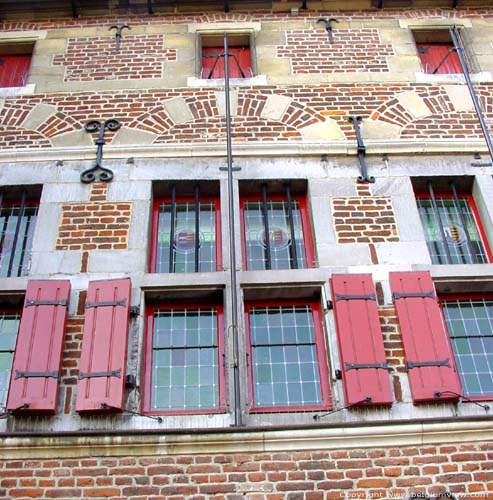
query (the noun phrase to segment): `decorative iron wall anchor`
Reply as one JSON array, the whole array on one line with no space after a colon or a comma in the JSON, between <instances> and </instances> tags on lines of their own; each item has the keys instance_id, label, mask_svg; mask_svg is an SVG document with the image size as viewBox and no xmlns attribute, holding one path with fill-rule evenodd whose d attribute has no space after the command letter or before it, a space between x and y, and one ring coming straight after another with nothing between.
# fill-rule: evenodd
<instances>
[{"instance_id":1,"label":"decorative iron wall anchor","mask_svg":"<svg viewBox=\"0 0 493 500\"><path fill-rule=\"evenodd\" d=\"M333 33L333 28L332 23L336 23L340 22L337 19L333 18L328 18L330 19L325 18L321 18L317 20L317 23L322 22L325 24L325 28L328 34L330 44L334 44Z\"/></svg>"},{"instance_id":2,"label":"decorative iron wall anchor","mask_svg":"<svg viewBox=\"0 0 493 500\"><path fill-rule=\"evenodd\" d=\"M105 143L104 136L105 130L116 131L121 127L121 123L116 119L111 118L101 122L97 120L91 120L84 125L85 130L89 133L99 131L99 135L95 142L97 146L97 155L95 165L81 173L80 180L84 183L91 183L95 181L104 182L110 182L113 178L113 172L109 169L102 167L103 146Z\"/></svg>"},{"instance_id":3,"label":"decorative iron wall anchor","mask_svg":"<svg viewBox=\"0 0 493 500\"><path fill-rule=\"evenodd\" d=\"M365 160L366 150L361 134L359 122L363 119L359 116L351 116L348 120L353 122L357 139L358 149L358 156L360 164L361 170L361 175L357 178L358 182L363 182L374 183L376 179L372 176L368 176L367 168Z\"/></svg>"},{"instance_id":4,"label":"decorative iron wall anchor","mask_svg":"<svg viewBox=\"0 0 493 500\"><path fill-rule=\"evenodd\" d=\"M116 50L118 51L120 47L120 44L122 36L122 30L126 28L127 29L131 30L131 29L128 25L124 25L118 26L119 25L114 25L109 28L109 30L116 29L115 36Z\"/></svg>"}]
</instances>

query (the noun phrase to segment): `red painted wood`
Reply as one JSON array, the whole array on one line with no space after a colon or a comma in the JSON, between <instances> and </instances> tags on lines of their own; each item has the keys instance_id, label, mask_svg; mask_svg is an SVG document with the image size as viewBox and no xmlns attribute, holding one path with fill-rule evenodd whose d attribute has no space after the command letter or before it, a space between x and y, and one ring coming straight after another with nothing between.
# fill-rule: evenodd
<instances>
[{"instance_id":1,"label":"red painted wood","mask_svg":"<svg viewBox=\"0 0 493 500\"><path fill-rule=\"evenodd\" d=\"M395 272L390 274L390 283L394 296L406 358L406 362L432 362L448 360L449 366L438 366L416 367L408 370L408 374L412 396L414 403L437 402L444 400L457 400L458 396L454 393L462 393L460 381L456 368L454 358L445 324L436 296L435 288L429 272ZM434 297L416 297L396 298L395 293L421 293L432 292Z\"/></svg>"},{"instance_id":2,"label":"red painted wood","mask_svg":"<svg viewBox=\"0 0 493 500\"><path fill-rule=\"evenodd\" d=\"M218 58L216 54L224 54L224 47L202 47L202 78L209 79L225 78L224 56ZM229 74L230 78L248 78L252 76L250 47L245 46L240 47L229 47L228 51L231 55L229 58Z\"/></svg>"},{"instance_id":3,"label":"red painted wood","mask_svg":"<svg viewBox=\"0 0 493 500\"><path fill-rule=\"evenodd\" d=\"M31 54L22 54L20 55L0 55L0 87L22 87L26 85L31 61Z\"/></svg>"},{"instance_id":4,"label":"red painted wood","mask_svg":"<svg viewBox=\"0 0 493 500\"><path fill-rule=\"evenodd\" d=\"M124 402L126 367L131 293L131 282L128 278L111 280L90 282L88 290L85 315L76 406L76 412L121 411L124 407ZM83 373L90 374L115 371L120 369L119 376L107 376L80 378ZM91 303L115 302L121 300L123 305L101 305L94 307L86 307Z\"/></svg>"},{"instance_id":5,"label":"red painted wood","mask_svg":"<svg viewBox=\"0 0 493 500\"><path fill-rule=\"evenodd\" d=\"M13 363L11 380L7 404L7 410L15 411L24 405L28 406L22 410L56 413L59 379L50 377L17 377L21 372L34 373L60 372L68 305L28 305L28 301L64 301L68 302L70 294L70 280L33 280L28 283L26 292L25 303L21 318Z\"/></svg>"},{"instance_id":6,"label":"red painted wood","mask_svg":"<svg viewBox=\"0 0 493 500\"><path fill-rule=\"evenodd\" d=\"M435 70L437 68L436 74L457 74L462 73L462 69L459 58L455 50L449 51L453 48L453 44L439 44L435 43L431 44L423 43L418 43L417 46L420 59L425 73L432 74ZM442 60L444 60L441 65Z\"/></svg>"},{"instance_id":7,"label":"red painted wood","mask_svg":"<svg viewBox=\"0 0 493 500\"><path fill-rule=\"evenodd\" d=\"M354 299L346 300L338 298L343 295L349 296L360 295L374 295L375 291L371 274L344 274L332 276L331 283L340 359L346 405L358 403L369 397L371 401L359 403L366 405L391 405L393 400L389 377L388 370L380 368L372 368L350 369L349 364L377 364L385 363L386 359L376 300Z\"/></svg>"}]
</instances>

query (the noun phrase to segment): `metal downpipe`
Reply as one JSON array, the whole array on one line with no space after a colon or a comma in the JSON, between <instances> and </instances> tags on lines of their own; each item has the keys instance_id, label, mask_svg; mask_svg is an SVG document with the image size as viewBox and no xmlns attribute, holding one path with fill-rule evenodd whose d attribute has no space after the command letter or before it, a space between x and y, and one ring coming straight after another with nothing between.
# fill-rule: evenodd
<instances>
[{"instance_id":1,"label":"metal downpipe","mask_svg":"<svg viewBox=\"0 0 493 500\"><path fill-rule=\"evenodd\" d=\"M482 110L471 79L469 73L467 65L459 38L457 27L453 25L450 29L451 37L459 59L461 66L469 91L472 100L479 120L488 149L491 160L493 163L493 145L488 128L486 124Z\"/></svg>"},{"instance_id":2,"label":"metal downpipe","mask_svg":"<svg viewBox=\"0 0 493 500\"><path fill-rule=\"evenodd\" d=\"M228 203L229 207L228 214L230 256L230 280L232 312L233 355L234 355L233 367L234 371L234 399L235 403L234 414L234 426L242 426L241 400L239 362L238 310L236 258L235 231L234 218L235 214L234 210L233 187L233 163L232 150L231 127L230 93L229 80L229 64L228 41L227 33L224 33L224 57L225 79L225 101L226 123L227 155L228 189Z\"/></svg>"}]
</instances>

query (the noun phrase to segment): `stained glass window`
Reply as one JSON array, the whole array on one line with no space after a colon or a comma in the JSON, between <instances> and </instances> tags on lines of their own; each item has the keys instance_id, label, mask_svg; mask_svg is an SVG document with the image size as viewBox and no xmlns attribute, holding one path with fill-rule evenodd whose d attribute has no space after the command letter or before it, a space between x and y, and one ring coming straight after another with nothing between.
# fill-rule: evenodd
<instances>
[{"instance_id":1,"label":"stained glass window","mask_svg":"<svg viewBox=\"0 0 493 500\"><path fill-rule=\"evenodd\" d=\"M461 378L464 394L468 396L480 396L493 394L493 299L475 298L464 300L447 300L443 302L443 308L459 373Z\"/></svg>"}]
</instances>

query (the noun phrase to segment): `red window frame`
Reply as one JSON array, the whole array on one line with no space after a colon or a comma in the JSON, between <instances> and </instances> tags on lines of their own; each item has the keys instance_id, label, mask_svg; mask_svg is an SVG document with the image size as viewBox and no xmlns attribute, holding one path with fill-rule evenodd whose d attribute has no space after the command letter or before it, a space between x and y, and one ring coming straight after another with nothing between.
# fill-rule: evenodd
<instances>
[{"instance_id":1,"label":"red window frame","mask_svg":"<svg viewBox=\"0 0 493 500\"><path fill-rule=\"evenodd\" d=\"M308 209L308 203L306 195L301 195L293 194L291 200L292 202L297 201L299 204L301 223L303 235L303 244L305 251L305 267L298 269L315 268L315 257L314 242L309 212ZM262 202L262 194L246 195L240 197L241 230L242 242L243 269L248 271L248 260L246 236L245 207L245 202L251 201ZM267 194L267 201L287 201L287 196L282 194Z\"/></svg>"},{"instance_id":2,"label":"red window frame","mask_svg":"<svg viewBox=\"0 0 493 500\"><path fill-rule=\"evenodd\" d=\"M424 73L429 74L462 74L462 69L459 58L454 49L454 46L452 42L441 42L437 43L416 43L418 53ZM436 73L433 73L437 67Z\"/></svg>"},{"instance_id":3,"label":"red window frame","mask_svg":"<svg viewBox=\"0 0 493 500\"><path fill-rule=\"evenodd\" d=\"M493 257L483 225L481 218L473 197L470 193L463 193L459 192L457 197L467 199L468 204L474 218L486 256L488 263L493 262ZM439 191L435 194L435 199L453 199L453 194ZM428 193L419 192L415 194L416 200L421 199L426 199L430 200L433 197Z\"/></svg>"},{"instance_id":4,"label":"red window frame","mask_svg":"<svg viewBox=\"0 0 493 500\"><path fill-rule=\"evenodd\" d=\"M143 367L142 413L156 415L181 415L204 414L219 414L226 412L226 386L224 357L225 353L224 336L224 313L222 305L202 303L197 303L185 304L178 303L174 304L157 304L146 307L146 319ZM154 315L156 311L165 311L191 309L201 309L214 309L216 313L217 325L217 355L218 377L218 407L209 409L203 408L198 409L168 410L155 410L151 409L152 397L152 372L154 321Z\"/></svg>"},{"instance_id":5,"label":"red window frame","mask_svg":"<svg viewBox=\"0 0 493 500\"><path fill-rule=\"evenodd\" d=\"M152 213L151 242L149 256L149 273L156 273L156 265L158 245L158 234L160 207L162 203L172 204L172 198L168 196L154 199L153 204ZM211 202L215 204L215 236L216 246L215 250L216 264L216 271L222 271L222 263L221 210L220 201L219 197L205 196L207 197L199 197L199 202L204 203ZM178 196L175 200L175 204L184 203L195 203L194 196Z\"/></svg>"},{"instance_id":6,"label":"red window frame","mask_svg":"<svg viewBox=\"0 0 493 500\"><path fill-rule=\"evenodd\" d=\"M330 384L330 375L328 363L328 351L324 333L323 320L323 316L320 303L315 301L291 300L281 300L277 301L254 301L245 303L245 308L244 312L248 359L250 360L248 364L248 386L250 406L250 413L257 413L304 412L309 411L330 410L332 406ZM301 406L274 406L276 407L257 406L255 400L253 369L253 354L251 337L250 314L251 309L257 307L278 307L281 306L310 306L311 308L314 330L314 338L318 369L321 398L322 401L320 405Z\"/></svg>"},{"instance_id":7,"label":"red window frame","mask_svg":"<svg viewBox=\"0 0 493 500\"><path fill-rule=\"evenodd\" d=\"M27 80L32 58L32 54L26 53L24 54L0 54L0 61L4 61L0 65L0 88L23 87L27 85Z\"/></svg>"},{"instance_id":8,"label":"red window frame","mask_svg":"<svg viewBox=\"0 0 493 500\"><path fill-rule=\"evenodd\" d=\"M450 350L453 354L454 358L454 365L459 376L459 382L462 388L461 394L464 394L462 375L457 362L455 350L454 350L449 328L446 319L444 308L444 302L460 300L466 301L467 300L493 300L493 293L486 294L474 293L467 294L450 294L439 296L439 304L447 334L447 339L450 346ZM466 399L462 399L462 402L475 401L481 402L482 401L493 401L493 390L492 393L480 396L476 395L465 395Z\"/></svg>"},{"instance_id":9,"label":"red window frame","mask_svg":"<svg viewBox=\"0 0 493 500\"><path fill-rule=\"evenodd\" d=\"M206 79L223 79L225 76L225 56L215 56L218 54L224 54L224 46L206 47L203 46L201 56L201 78ZM248 78L252 77L251 51L250 46L245 44L245 45L234 46L228 47L228 51L232 56L229 57L229 78Z\"/></svg>"}]
</instances>

